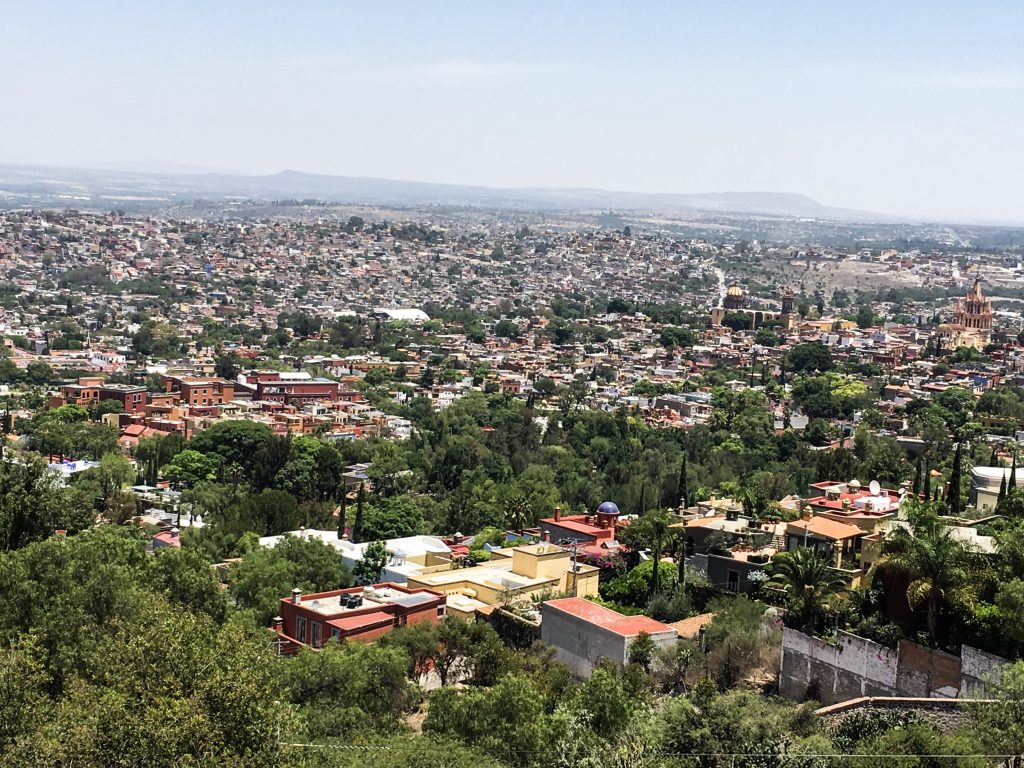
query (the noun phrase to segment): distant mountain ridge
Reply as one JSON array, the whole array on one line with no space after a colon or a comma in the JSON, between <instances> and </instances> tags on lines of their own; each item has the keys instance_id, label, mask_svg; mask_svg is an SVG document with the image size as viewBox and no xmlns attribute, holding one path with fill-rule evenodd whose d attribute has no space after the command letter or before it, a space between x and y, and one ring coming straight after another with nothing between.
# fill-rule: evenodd
<instances>
[{"instance_id":1,"label":"distant mountain ridge","mask_svg":"<svg viewBox=\"0 0 1024 768\"><path fill-rule=\"evenodd\" d=\"M593 209L691 211L870 221L893 220L888 216L825 206L805 195L793 193L754 192L684 193L642 193L583 188L503 188L316 174L290 170L263 176L222 173L148 173L132 170L94 169L0 164L0 205L61 205L85 207L111 207L115 205L152 206L187 203L199 198L211 200L250 199L314 199L327 202L380 205L445 205L508 209L564 211Z\"/></svg>"}]
</instances>

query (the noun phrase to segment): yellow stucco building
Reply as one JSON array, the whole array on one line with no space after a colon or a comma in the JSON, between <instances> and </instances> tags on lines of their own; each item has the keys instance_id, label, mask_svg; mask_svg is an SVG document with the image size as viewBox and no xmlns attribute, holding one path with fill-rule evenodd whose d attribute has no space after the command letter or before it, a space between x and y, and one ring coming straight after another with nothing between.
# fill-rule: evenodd
<instances>
[{"instance_id":1,"label":"yellow stucco building","mask_svg":"<svg viewBox=\"0 0 1024 768\"><path fill-rule=\"evenodd\" d=\"M430 569L408 578L407 586L411 589L429 589L447 595L447 615L471 619L479 608L509 600L546 592L575 594L579 598L598 594L598 568L578 563L574 574L571 554L560 547L549 543L539 543L491 551L491 560L473 567L430 571Z\"/></svg>"}]
</instances>

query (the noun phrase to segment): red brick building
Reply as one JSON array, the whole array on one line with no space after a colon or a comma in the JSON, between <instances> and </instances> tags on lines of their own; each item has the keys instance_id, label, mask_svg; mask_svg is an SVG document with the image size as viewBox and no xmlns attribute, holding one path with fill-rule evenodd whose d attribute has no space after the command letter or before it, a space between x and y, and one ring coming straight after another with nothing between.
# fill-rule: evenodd
<instances>
[{"instance_id":1,"label":"red brick building","mask_svg":"<svg viewBox=\"0 0 1024 768\"><path fill-rule=\"evenodd\" d=\"M71 404L86 407L103 401L114 400L121 403L125 413L132 414L143 413L148 403L148 393L145 387L121 384L106 384L100 377L83 377L75 384L64 385L61 390L61 404Z\"/></svg>"},{"instance_id":2,"label":"red brick building","mask_svg":"<svg viewBox=\"0 0 1024 768\"><path fill-rule=\"evenodd\" d=\"M168 376L162 376L161 383L165 392L177 395L179 402L192 406L213 406L227 403L234 399L234 384L226 379Z\"/></svg>"},{"instance_id":3,"label":"red brick building","mask_svg":"<svg viewBox=\"0 0 1024 768\"><path fill-rule=\"evenodd\" d=\"M292 596L281 600L280 614L271 628L277 635L279 653L286 655L297 652L301 647L320 649L330 640L372 641L398 627L425 621L436 623L445 616L446 596L425 588L413 590L390 582L367 587L357 587L305 595L294 589Z\"/></svg>"},{"instance_id":4,"label":"red brick building","mask_svg":"<svg viewBox=\"0 0 1024 768\"><path fill-rule=\"evenodd\" d=\"M254 399L260 401L302 405L307 403L328 401L333 402L339 399L339 383L325 378L314 378L304 375L299 375L269 371L260 371L246 376L247 383L255 383L256 387Z\"/></svg>"}]
</instances>

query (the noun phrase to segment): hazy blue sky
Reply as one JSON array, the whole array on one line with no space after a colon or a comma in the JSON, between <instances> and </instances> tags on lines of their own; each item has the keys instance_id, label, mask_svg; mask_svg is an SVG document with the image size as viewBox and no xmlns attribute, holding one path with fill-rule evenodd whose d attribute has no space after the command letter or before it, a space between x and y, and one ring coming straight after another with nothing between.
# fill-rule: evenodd
<instances>
[{"instance_id":1,"label":"hazy blue sky","mask_svg":"<svg viewBox=\"0 0 1024 768\"><path fill-rule=\"evenodd\" d=\"M312 172L505 186L589 186L623 190L691 192L738 190L803 192L827 204L888 212L964 218L1024 219L1024 3L959 2L639 2L443 2L256 2L61 2L1 0L0 161L50 164L173 163L265 174L288 168Z\"/></svg>"}]
</instances>

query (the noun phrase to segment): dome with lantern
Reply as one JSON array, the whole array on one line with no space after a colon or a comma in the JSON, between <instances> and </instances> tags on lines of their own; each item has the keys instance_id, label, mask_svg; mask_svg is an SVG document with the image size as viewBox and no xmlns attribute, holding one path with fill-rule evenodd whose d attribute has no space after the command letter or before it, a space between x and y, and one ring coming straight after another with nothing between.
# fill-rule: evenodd
<instances>
[{"instance_id":1,"label":"dome with lantern","mask_svg":"<svg viewBox=\"0 0 1024 768\"><path fill-rule=\"evenodd\" d=\"M737 282L733 282L726 290L725 298L723 304L725 309L730 310L736 310L744 308L746 294Z\"/></svg>"}]
</instances>

